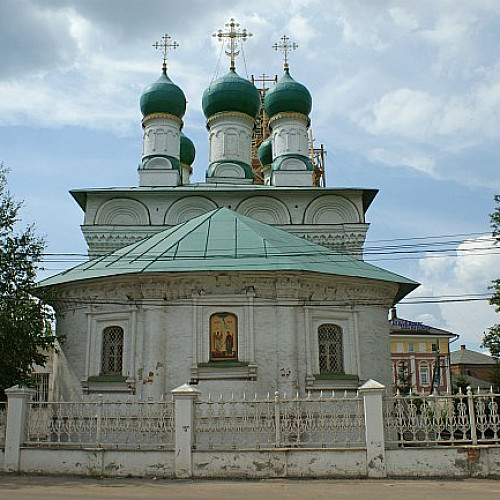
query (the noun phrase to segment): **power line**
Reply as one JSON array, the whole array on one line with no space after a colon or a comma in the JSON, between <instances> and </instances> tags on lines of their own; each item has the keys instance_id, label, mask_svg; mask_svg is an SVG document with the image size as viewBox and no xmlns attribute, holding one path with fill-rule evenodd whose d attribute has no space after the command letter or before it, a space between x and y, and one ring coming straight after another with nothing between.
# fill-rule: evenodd
<instances>
[{"instance_id":1,"label":"power line","mask_svg":"<svg viewBox=\"0 0 500 500\"><path fill-rule=\"evenodd\" d=\"M146 297L121 299L97 298L88 299L80 297L61 297L48 295L42 298L46 302L57 302L91 306L96 305L151 306L163 307L176 306L192 307L192 295L168 298L163 297ZM386 306L388 301L393 300L392 296L371 299L367 298L337 299L325 299L320 300L310 299L282 299L275 297L257 296L253 299L263 302L254 302L254 307L268 307L271 301L279 300L278 306L289 307L305 306L310 307L347 307L361 305ZM398 305L410 305L456 303L465 303L489 300L491 294L483 293L473 293L457 295L425 296L403 299ZM220 301L210 303L210 296L203 296L203 306L221 306ZM1 297L5 300L15 300L28 301L32 299L23 297ZM226 302L231 303L231 297Z\"/></svg>"},{"instance_id":2,"label":"power line","mask_svg":"<svg viewBox=\"0 0 500 500\"><path fill-rule=\"evenodd\" d=\"M364 248L365 253L371 250L397 249L400 248L415 248L419 247L455 244L459 244L467 241L468 237L475 236L487 235L490 237L481 241L497 241L497 238L493 237L491 232L474 232L472 233L457 233L453 234L428 236L409 238L402 238L371 240L367 239ZM44 256L62 256L79 257L88 258L88 253L67 252L44 252ZM419 241L420 243L395 245L372 246L373 244L383 242L394 242L397 241L409 241ZM354 249L359 248L357 244L343 244L343 248L350 249ZM435 241L428 243L421 243L423 241L428 240L434 240L439 238L443 241ZM450 240L447 238L456 238L461 236L461 239Z\"/></svg>"},{"instance_id":3,"label":"power line","mask_svg":"<svg viewBox=\"0 0 500 500\"><path fill-rule=\"evenodd\" d=\"M405 261L418 260L424 257L428 259L445 258L454 257L448 254L433 254L429 255L416 255L393 257L370 258L365 261L360 261L369 264L374 262L395 261ZM329 263L330 264L348 264L351 262L343 260L324 259L322 260L309 260L308 263L313 264ZM461 255L461 257L472 257L488 255L500 255L500 248L499 251L480 252L470 253L466 255ZM43 266L38 268L41 271L65 271L69 269L65 267L56 268ZM241 265L236 262L243 259L233 258L235 262L234 266L227 263L225 265L225 270L231 270L236 269ZM210 259L198 258L183 259L178 257L175 259L168 259L168 261L184 261L188 260L195 261L206 261ZM123 270L130 269L131 272L137 272L137 268L133 267L128 268L123 266L114 266L114 270ZM79 266L91 261L72 261ZM50 263L71 263L71 261L47 261ZM292 255L286 254L277 254L273 257L286 257ZM137 262L148 262L148 259L133 259ZM307 254L293 254L298 257L309 255ZM182 272L181 268L178 272ZM163 259L156 259L161 261ZM225 258L230 258L226 256Z\"/></svg>"}]
</instances>

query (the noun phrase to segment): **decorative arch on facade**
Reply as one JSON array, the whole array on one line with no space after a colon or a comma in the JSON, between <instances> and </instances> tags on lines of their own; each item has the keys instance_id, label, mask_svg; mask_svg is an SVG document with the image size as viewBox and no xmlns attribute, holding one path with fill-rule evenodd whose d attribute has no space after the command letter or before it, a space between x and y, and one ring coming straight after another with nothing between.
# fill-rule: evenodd
<instances>
[{"instance_id":1,"label":"decorative arch on facade","mask_svg":"<svg viewBox=\"0 0 500 500\"><path fill-rule=\"evenodd\" d=\"M195 217L206 213L219 207L211 200L202 196L188 196L174 202L170 207L165 216L164 223L167 225L176 225L187 221Z\"/></svg>"},{"instance_id":2,"label":"decorative arch on facade","mask_svg":"<svg viewBox=\"0 0 500 500\"><path fill-rule=\"evenodd\" d=\"M150 225L150 215L146 206L139 201L129 198L114 198L102 204L97 211L95 219L95 223L101 225Z\"/></svg>"},{"instance_id":3,"label":"decorative arch on facade","mask_svg":"<svg viewBox=\"0 0 500 500\"><path fill-rule=\"evenodd\" d=\"M279 170L284 171L304 171L307 169L305 163L302 161L296 158L290 157L292 158L286 158L281 164Z\"/></svg>"},{"instance_id":4,"label":"decorative arch on facade","mask_svg":"<svg viewBox=\"0 0 500 500\"><path fill-rule=\"evenodd\" d=\"M218 362L221 361L238 361L238 318L235 313L227 312L216 312L210 316L209 322L210 348L210 361Z\"/></svg>"},{"instance_id":5,"label":"decorative arch on facade","mask_svg":"<svg viewBox=\"0 0 500 500\"><path fill-rule=\"evenodd\" d=\"M319 363L319 368L320 374L343 374L344 372L343 333L342 328L338 325L331 323L323 323L318 328L318 341Z\"/></svg>"},{"instance_id":6,"label":"decorative arch on facade","mask_svg":"<svg viewBox=\"0 0 500 500\"><path fill-rule=\"evenodd\" d=\"M339 224L358 223L363 222L362 217L353 203L344 197L337 195L325 195L317 198L310 203L306 209L304 216L304 224Z\"/></svg>"},{"instance_id":7,"label":"decorative arch on facade","mask_svg":"<svg viewBox=\"0 0 500 500\"><path fill-rule=\"evenodd\" d=\"M245 172L244 168L240 165L235 163L225 162L216 166L214 172L214 177L219 177L239 179L245 179Z\"/></svg>"},{"instance_id":8,"label":"decorative arch on facade","mask_svg":"<svg viewBox=\"0 0 500 500\"><path fill-rule=\"evenodd\" d=\"M102 345L101 368L101 375L121 375L123 366L124 329L119 326L113 325L104 328L102 334Z\"/></svg>"},{"instance_id":9,"label":"decorative arch on facade","mask_svg":"<svg viewBox=\"0 0 500 500\"><path fill-rule=\"evenodd\" d=\"M241 214L255 219L261 222L272 225L286 225L291 224L291 218L287 206L282 202L274 198L267 196L254 196L244 200L237 206L236 211Z\"/></svg>"},{"instance_id":10,"label":"decorative arch on facade","mask_svg":"<svg viewBox=\"0 0 500 500\"><path fill-rule=\"evenodd\" d=\"M167 158L163 157L153 157L151 158L150 158L144 162L144 168L150 170L157 170L172 169L172 165L171 161Z\"/></svg>"}]
</instances>

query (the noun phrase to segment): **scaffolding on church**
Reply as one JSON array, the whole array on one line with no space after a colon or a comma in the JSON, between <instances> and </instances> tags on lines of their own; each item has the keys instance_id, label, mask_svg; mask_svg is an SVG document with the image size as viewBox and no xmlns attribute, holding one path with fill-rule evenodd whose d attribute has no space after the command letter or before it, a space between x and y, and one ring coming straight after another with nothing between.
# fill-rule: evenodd
<instances>
[{"instance_id":1,"label":"scaffolding on church","mask_svg":"<svg viewBox=\"0 0 500 500\"><path fill-rule=\"evenodd\" d=\"M264 181L263 168L258 158L258 151L260 144L270 136L269 119L264 108L264 101L266 93L270 88L266 86L266 83L272 83L276 84L278 80L277 75L270 77L263 73L258 79L252 75L251 80L254 85L261 82L262 86L257 88L259 92L261 101L261 109L259 115L256 120L252 140L252 168L254 176L254 184L263 185ZM309 153L309 158L313 167L313 185L319 187L326 187L325 166L325 158L327 153L322 143L319 148L314 148L314 138L312 130L310 128L308 137Z\"/></svg>"}]
</instances>

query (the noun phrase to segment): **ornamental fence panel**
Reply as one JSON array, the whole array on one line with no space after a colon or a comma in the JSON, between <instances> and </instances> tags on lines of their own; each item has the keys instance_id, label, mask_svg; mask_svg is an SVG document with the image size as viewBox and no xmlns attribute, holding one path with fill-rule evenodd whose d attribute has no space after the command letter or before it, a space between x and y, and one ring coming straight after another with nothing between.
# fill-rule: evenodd
<instances>
[{"instance_id":1,"label":"ornamental fence panel","mask_svg":"<svg viewBox=\"0 0 500 500\"><path fill-rule=\"evenodd\" d=\"M32 403L28 416L26 444L51 447L56 446L101 447L99 448L174 449L174 401L164 402L137 401L113 402L100 400L91 402L66 402Z\"/></svg>"},{"instance_id":2,"label":"ornamental fence panel","mask_svg":"<svg viewBox=\"0 0 500 500\"><path fill-rule=\"evenodd\" d=\"M363 400L359 397L336 397L335 392L328 395L321 393L314 396L310 394L306 397L281 397L277 394L273 396L248 398L244 395L241 399L219 397L215 399L210 398L195 403L195 413L194 430L195 448L200 450L215 449L252 449L286 447L314 448L365 447L365 432Z\"/></svg>"},{"instance_id":3,"label":"ornamental fence panel","mask_svg":"<svg viewBox=\"0 0 500 500\"><path fill-rule=\"evenodd\" d=\"M454 395L413 395L405 396L398 394L392 397L385 397L385 407L384 418L386 441L388 445L408 446L470 444L500 444L500 415L499 410L500 394L491 393L474 393L469 389L465 394L460 391Z\"/></svg>"},{"instance_id":4,"label":"ornamental fence panel","mask_svg":"<svg viewBox=\"0 0 500 500\"><path fill-rule=\"evenodd\" d=\"M0 402L0 445L4 446L5 442L6 433L7 415L7 403L3 402Z\"/></svg>"}]
</instances>

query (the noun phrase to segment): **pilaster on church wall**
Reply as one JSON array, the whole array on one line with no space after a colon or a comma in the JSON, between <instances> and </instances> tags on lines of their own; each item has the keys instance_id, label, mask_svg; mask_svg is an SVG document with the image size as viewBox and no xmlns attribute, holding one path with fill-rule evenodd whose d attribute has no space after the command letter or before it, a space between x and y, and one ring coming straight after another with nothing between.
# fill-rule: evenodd
<instances>
[{"instance_id":1,"label":"pilaster on church wall","mask_svg":"<svg viewBox=\"0 0 500 500\"><path fill-rule=\"evenodd\" d=\"M391 368L389 324L387 320L387 314L388 308L377 306L359 306L359 355L361 360L360 371L360 377L364 380L372 378L382 382L386 387L392 387L393 379ZM363 360L369 360L369 362L363 362Z\"/></svg>"}]
</instances>

